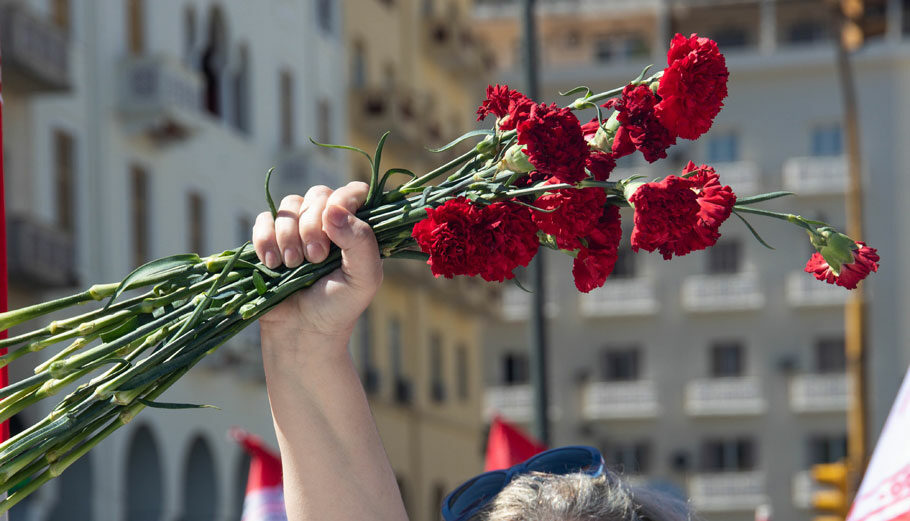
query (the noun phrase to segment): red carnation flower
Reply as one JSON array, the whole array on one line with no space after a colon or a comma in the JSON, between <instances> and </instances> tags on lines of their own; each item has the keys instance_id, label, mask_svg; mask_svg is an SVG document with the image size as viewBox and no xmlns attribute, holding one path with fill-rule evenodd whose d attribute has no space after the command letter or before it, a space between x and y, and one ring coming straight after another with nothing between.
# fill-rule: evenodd
<instances>
[{"instance_id":1,"label":"red carnation flower","mask_svg":"<svg viewBox=\"0 0 910 521\"><path fill-rule=\"evenodd\" d=\"M499 119L499 128L505 130L512 130L522 121L527 118L534 102L518 91L511 89L506 85L497 85L495 86L489 85L486 90L487 98L482 103L477 111L479 121L483 120L486 116L492 113Z\"/></svg>"},{"instance_id":2,"label":"red carnation flower","mask_svg":"<svg viewBox=\"0 0 910 521\"><path fill-rule=\"evenodd\" d=\"M595 179L599 181L606 181L609 177L610 173L616 168L616 160L612 154L601 152L591 152L586 160L586 166L588 170Z\"/></svg>"},{"instance_id":3,"label":"red carnation flower","mask_svg":"<svg viewBox=\"0 0 910 521\"><path fill-rule=\"evenodd\" d=\"M448 201L439 207L427 209L427 217L416 224L411 233L422 251L430 255L428 262L434 275L450 278L456 275L477 275L480 270L480 264L476 259L485 255L484 246L488 241L476 240L476 224L480 219L481 210L462 196Z\"/></svg>"},{"instance_id":4,"label":"red carnation flower","mask_svg":"<svg viewBox=\"0 0 910 521\"><path fill-rule=\"evenodd\" d=\"M728 186L721 186L717 175L712 168L706 165L695 167L691 161L682 172L690 178L670 176L657 183L647 183L638 188L628 200L635 206L634 227L632 235L632 250L643 249L650 252L656 249L668 260L674 255L679 256L714 245L720 236L718 229L731 213L737 197Z\"/></svg>"},{"instance_id":5,"label":"red carnation flower","mask_svg":"<svg viewBox=\"0 0 910 521\"><path fill-rule=\"evenodd\" d=\"M482 263L480 275L487 281L502 281L514 278L513 270L518 266L527 266L536 254L539 247L537 228L531 218L530 209L513 203L496 202L483 209L482 226L492 234L492 241L486 245L488 250L487 255L478 261Z\"/></svg>"},{"instance_id":6,"label":"red carnation flower","mask_svg":"<svg viewBox=\"0 0 910 521\"><path fill-rule=\"evenodd\" d=\"M858 283L865 278L872 272L877 272L880 258L876 249L868 247L865 243L857 241L858 248L853 250L853 262L843 264L839 273L835 273L820 253L815 252L806 264L805 271L814 275L817 280L823 280L830 284L835 284L850 289L855 289Z\"/></svg>"},{"instance_id":7,"label":"red carnation flower","mask_svg":"<svg viewBox=\"0 0 910 521\"><path fill-rule=\"evenodd\" d=\"M581 125L582 133L585 140L590 143L593 139L601 125L596 117L587 123Z\"/></svg>"},{"instance_id":8,"label":"red carnation flower","mask_svg":"<svg viewBox=\"0 0 910 521\"><path fill-rule=\"evenodd\" d=\"M518 143L526 146L525 150L531 162L540 172L561 182L573 184L585 178L585 162L588 155L588 146L584 138L578 120L569 108L558 108L554 105L539 104L532 107L528 118L518 125Z\"/></svg>"},{"instance_id":9,"label":"red carnation flower","mask_svg":"<svg viewBox=\"0 0 910 521\"><path fill-rule=\"evenodd\" d=\"M532 211L531 215L534 222L542 231L554 237L558 246L563 249L572 250L578 249L581 245L579 238L587 235L597 223L598 218L603 212L602 208L606 202L606 193L602 188L592 187L581 189L564 189L542 195L535 201L535 206L551 212Z\"/></svg>"},{"instance_id":10,"label":"red carnation flower","mask_svg":"<svg viewBox=\"0 0 910 521\"><path fill-rule=\"evenodd\" d=\"M605 206L597 223L592 230L591 234L586 238L587 246L581 248L573 263L573 276L575 284L578 290L585 293L602 286L612 271L618 256L617 252L622 233L619 209L612 205Z\"/></svg>"},{"instance_id":11,"label":"red carnation flower","mask_svg":"<svg viewBox=\"0 0 910 521\"><path fill-rule=\"evenodd\" d=\"M613 141L612 149L613 155L617 158L632 154L636 149L640 151L648 162L653 162L659 159L667 157L666 149L675 144L675 135L656 118L655 110L658 100L647 85L627 85L624 89L621 98L608 100L604 107L617 109L617 118L621 124L617 131Z\"/></svg>"},{"instance_id":12,"label":"red carnation flower","mask_svg":"<svg viewBox=\"0 0 910 521\"><path fill-rule=\"evenodd\" d=\"M660 122L674 134L685 139L696 139L709 130L727 95L727 83L729 75L724 58L715 42L708 38L699 38L694 32L689 38L677 33L671 42L668 54L668 65L660 81L657 92L661 99L655 108L656 115Z\"/></svg>"}]
</instances>

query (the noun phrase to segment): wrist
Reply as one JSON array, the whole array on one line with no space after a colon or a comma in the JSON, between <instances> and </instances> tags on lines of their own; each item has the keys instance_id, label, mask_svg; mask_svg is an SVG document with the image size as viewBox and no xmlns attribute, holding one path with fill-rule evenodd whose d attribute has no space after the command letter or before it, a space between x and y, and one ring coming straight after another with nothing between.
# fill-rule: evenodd
<instances>
[{"instance_id":1,"label":"wrist","mask_svg":"<svg viewBox=\"0 0 910 521\"><path fill-rule=\"evenodd\" d=\"M298 372L310 367L322 367L327 363L348 358L348 344L353 331L353 326L331 332L314 331L310 329L262 323L260 331L263 358L266 370L273 369L284 371Z\"/></svg>"}]
</instances>

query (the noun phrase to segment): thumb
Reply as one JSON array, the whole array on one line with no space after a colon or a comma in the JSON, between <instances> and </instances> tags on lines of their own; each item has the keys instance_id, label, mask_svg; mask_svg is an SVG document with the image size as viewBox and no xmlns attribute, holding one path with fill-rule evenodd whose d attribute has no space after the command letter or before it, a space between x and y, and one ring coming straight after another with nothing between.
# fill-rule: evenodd
<instances>
[{"instance_id":1,"label":"thumb","mask_svg":"<svg viewBox=\"0 0 910 521\"><path fill-rule=\"evenodd\" d=\"M357 218L344 207L336 205L330 205L324 210L323 221L324 231L329 239L341 249L342 255L342 264L341 268L348 282L355 286L375 290L379 285L382 279L382 270L377 242L374 233L368 224Z\"/></svg>"}]
</instances>

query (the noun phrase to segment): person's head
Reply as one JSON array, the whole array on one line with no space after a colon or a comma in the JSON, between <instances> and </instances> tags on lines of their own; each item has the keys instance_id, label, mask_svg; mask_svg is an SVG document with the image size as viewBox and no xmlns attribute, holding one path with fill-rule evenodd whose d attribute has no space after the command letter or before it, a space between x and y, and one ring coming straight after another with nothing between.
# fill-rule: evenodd
<instances>
[{"instance_id":1,"label":"person's head","mask_svg":"<svg viewBox=\"0 0 910 521\"><path fill-rule=\"evenodd\" d=\"M605 468L603 458L595 448L583 446L573 446L546 451L508 469L484 473L464 483L446 497L442 506L443 518L447 521L686 521L692 519L687 503L647 489L630 487L619 475Z\"/></svg>"}]
</instances>

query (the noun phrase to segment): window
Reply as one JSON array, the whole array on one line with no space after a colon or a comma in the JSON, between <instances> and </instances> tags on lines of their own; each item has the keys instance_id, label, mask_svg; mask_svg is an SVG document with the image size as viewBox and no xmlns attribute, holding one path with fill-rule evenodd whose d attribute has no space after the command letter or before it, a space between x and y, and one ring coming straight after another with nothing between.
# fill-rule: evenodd
<instances>
[{"instance_id":1,"label":"window","mask_svg":"<svg viewBox=\"0 0 910 521\"><path fill-rule=\"evenodd\" d=\"M223 115L225 103L223 99L224 89L224 68L227 61L227 47L226 24L222 11L217 7L211 7L209 17L207 39L201 55L201 66L205 87L205 109L212 115L219 118Z\"/></svg>"},{"instance_id":2,"label":"window","mask_svg":"<svg viewBox=\"0 0 910 521\"><path fill-rule=\"evenodd\" d=\"M741 471L753 470L756 465L756 445L753 439L744 437L733 439L712 439L704 441L702 445L702 470L708 472Z\"/></svg>"},{"instance_id":3,"label":"window","mask_svg":"<svg viewBox=\"0 0 910 521\"><path fill-rule=\"evenodd\" d=\"M196 43L196 21L195 10L189 5L184 12L184 59L187 65L192 66L193 55Z\"/></svg>"},{"instance_id":4,"label":"window","mask_svg":"<svg viewBox=\"0 0 910 521\"><path fill-rule=\"evenodd\" d=\"M430 392L431 400L435 402L444 402L445 396L443 348L443 344L441 336L437 331L431 334L429 345L430 379Z\"/></svg>"},{"instance_id":5,"label":"window","mask_svg":"<svg viewBox=\"0 0 910 521\"><path fill-rule=\"evenodd\" d=\"M741 244L739 240L733 239L720 241L713 247L708 250L708 273L713 274L730 274L740 272L741 256Z\"/></svg>"},{"instance_id":6,"label":"window","mask_svg":"<svg viewBox=\"0 0 910 521\"><path fill-rule=\"evenodd\" d=\"M596 40L594 53L596 62L608 62L613 58L614 54L612 42L609 38L605 38L601 37Z\"/></svg>"},{"instance_id":7,"label":"window","mask_svg":"<svg viewBox=\"0 0 910 521\"><path fill-rule=\"evenodd\" d=\"M189 233L189 245L190 251L202 254L205 248L204 240L205 236L205 204L203 198L199 193L194 192L189 194L188 199Z\"/></svg>"},{"instance_id":8,"label":"window","mask_svg":"<svg viewBox=\"0 0 910 521\"><path fill-rule=\"evenodd\" d=\"M316 0L315 4L316 10L316 16L318 23L320 29L326 33L332 33L333 19L333 0Z\"/></svg>"},{"instance_id":9,"label":"window","mask_svg":"<svg viewBox=\"0 0 910 521\"><path fill-rule=\"evenodd\" d=\"M429 514L426 519L433 520L440 519L440 508L446 496L448 489L444 484L437 482L432 486L432 498L430 504L429 503L430 509Z\"/></svg>"},{"instance_id":10,"label":"window","mask_svg":"<svg viewBox=\"0 0 910 521\"><path fill-rule=\"evenodd\" d=\"M811 154L814 156L837 156L843 153L842 131L839 123L828 124L816 126L812 131L811 140Z\"/></svg>"},{"instance_id":11,"label":"window","mask_svg":"<svg viewBox=\"0 0 910 521\"><path fill-rule=\"evenodd\" d=\"M359 322L359 353L361 377L366 393L371 395L377 392L380 384L378 371L376 369L373 354L373 336L371 326L371 309L367 308L361 315Z\"/></svg>"},{"instance_id":12,"label":"window","mask_svg":"<svg viewBox=\"0 0 910 521\"><path fill-rule=\"evenodd\" d=\"M603 381L611 382L614 381L632 381L640 379L640 349L636 346L620 348L608 348L603 351L602 358L601 374Z\"/></svg>"},{"instance_id":13,"label":"window","mask_svg":"<svg viewBox=\"0 0 910 521\"><path fill-rule=\"evenodd\" d=\"M732 133L721 134L711 137L708 142L708 162L712 164L730 162L736 162L739 158L739 145L738 134Z\"/></svg>"},{"instance_id":14,"label":"window","mask_svg":"<svg viewBox=\"0 0 910 521\"><path fill-rule=\"evenodd\" d=\"M470 394L468 366L469 362L467 349L463 344L456 347L456 378L457 394L460 400L466 400L469 398Z\"/></svg>"},{"instance_id":15,"label":"window","mask_svg":"<svg viewBox=\"0 0 910 521\"><path fill-rule=\"evenodd\" d=\"M279 102L280 142L282 146L288 148L293 146L294 142L294 110L293 87L293 79L289 71L284 70L279 73Z\"/></svg>"},{"instance_id":16,"label":"window","mask_svg":"<svg viewBox=\"0 0 910 521\"><path fill-rule=\"evenodd\" d=\"M610 276L612 278L630 278L635 277L636 273L635 264L635 256L630 247L619 247L618 252L617 259L615 263L614 268Z\"/></svg>"},{"instance_id":17,"label":"window","mask_svg":"<svg viewBox=\"0 0 910 521\"><path fill-rule=\"evenodd\" d=\"M364 44L360 39L353 44L353 52L351 66L351 78L352 86L356 88L364 88L367 82L367 67L366 50Z\"/></svg>"},{"instance_id":18,"label":"window","mask_svg":"<svg viewBox=\"0 0 910 521\"><path fill-rule=\"evenodd\" d=\"M507 353L502 359L503 379L503 383L507 385L526 384L529 380L529 366L527 354L522 353Z\"/></svg>"},{"instance_id":19,"label":"window","mask_svg":"<svg viewBox=\"0 0 910 521\"><path fill-rule=\"evenodd\" d=\"M250 133L250 102L249 81L248 77L250 68L248 47L244 44L239 47L238 56L238 64L233 77L234 87L234 101L235 127L242 132L246 133Z\"/></svg>"},{"instance_id":20,"label":"window","mask_svg":"<svg viewBox=\"0 0 910 521\"><path fill-rule=\"evenodd\" d=\"M838 462L845 459L847 451L847 436L844 434L823 434L809 436L807 445L808 465Z\"/></svg>"},{"instance_id":21,"label":"window","mask_svg":"<svg viewBox=\"0 0 910 521\"><path fill-rule=\"evenodd\" d=\"M826 338L818 339L815 344L815 369L817 373L843 373L846 368L845 341L841 336L837 338Z\"/></svg>"},{"instance_id":22,"label":"window","mask_svg":"<svg viewBox=\"0 0 910 521\"><path fill-rule=\"evenodd\" d=\"M717 42L718 46L722 49L728 49L738 47L744 47L748 45L749 41L748 34L743 28L735 27L725 27L712 32L710 37Z\"/></svg>"},{"instance_id":23,"label":"window","mask_svg":"<svg viewBox=\"0 0 910 521\"><path fill-rule=\"evenodd\" d=\"M332 136L331 119L331 107L329 101L325 99L320 99L317 104L317 134L321 142L325 143L329 143L333 142ZM319 147L320 151L329 152L331 149L324 147Z\"/></svg>"},{"instance_id":24,"label":"window","mask_svg":"<svg viewBox=\"0 0 910 521\"><path fill-rule=\"evenodd\" d=\"M594 52L595 60L601 62L607 62L614 59L627 58L636 58L648 55L649 50L648 46L644 38L641 35L633 34L631 35L617 35L601 36L595 41Z\"/></svg>"},{"instance_id":25,"label":"window","mask_svg":"<svg viewBox=\"0 0 910 521\"><path fill-rule=\"evenodd\" d=\"M744 375L744 348L742 344L737 342L724 342L711 345L711 372L711 376L715 378L722 377L736 377Z\"/></svg>"},{"instance_id":26,"label":"window","mask_svg":"<svg viewBox=\"0 0 910 521\"><path fill-rule=\"evenodd\" d=\"M131 54L138 55L144 53L145 49L144 15L143 0L127 0L126 10L127 36L128 49Z\"/></svg>"},{"instance_id":27,"label":"window","mask_svg":"<svg viewBox=\"0 0 910 521\"><path fill-rule=\"evenodd\" d=\"M827 38L827 31L824 24L814 20L802 20L791 26L787 35L787 42L793 44L804 44L818 42Z\"/></svg>"},{"instance_id":28,"label":"window","mask_svg":"<svg viewBox=\"0 0 910 521\"><path fill-rule=\"evenodd\" d=\"M70 4L69 0L52 0L51 5L51 18L55 25L56 25L65 32L69 32L71 28L70 25L71 22L70 17Z\"/></svg>"},{"instance_id":29,"label":"window","mask_svg":"<svg viewBox=\"0 0 910 521\"><path fill-rule=\"evenodd\" d=\"M620 472L630 474L640 474L649 472L650 468L650 464L651 448L649 443L645 441L640 441L631 443L612 443L607 446L603 452L609 466L617 468Z\"/></svg>"},{"instance_id":30,"label":"window","mask_svg":"<svg viewBox=\"0 0 910 521\"><path fill-rule=\"evenodd\" d=\"M75 229L75 190L76 186L75 179L75 158L74 141L71 135L61 130L55 130L53 136L54 157L55 165L55 177L57 224L60 230L72 235Z\"/></svg>"},{"instance_id":31,"label":"window","mask_svg":"<svg viewBox=\"0 0 910 521\"><path fill-rule=\"evenodd\" d=\"M238 244L242 244L250 240L254 221L252 217L246 214L242 214L237 217L236 222L236 241Z\"/></svg>"},{"instance_id":32,"label":"window","mask_svg":"<svg viewBox=\"0 0 910 521\"><path fill-rule=\"evenodd\" d=\"M391 370L394 378L397 379L402 376L402 347L401 324L399 319L393 317L389 320L388 327L388 338Z\"/></svg>"},{"instance_id":33,"label":"window","mask_svg":"<svg viewBox=\"0 0 910 521\"><path fill-rule=\"evenodd\" d=\"M130 170L131 213L132 251L132 266L138 266L144 264L149 258L149 223L148 219L149 211L149 187L148 174L144 168L134 165Z\"/></svg>"}]
</instances>

